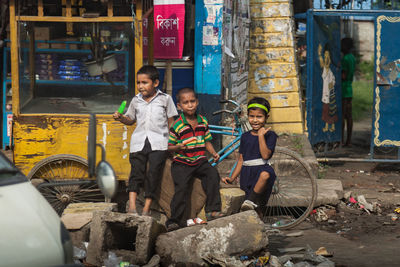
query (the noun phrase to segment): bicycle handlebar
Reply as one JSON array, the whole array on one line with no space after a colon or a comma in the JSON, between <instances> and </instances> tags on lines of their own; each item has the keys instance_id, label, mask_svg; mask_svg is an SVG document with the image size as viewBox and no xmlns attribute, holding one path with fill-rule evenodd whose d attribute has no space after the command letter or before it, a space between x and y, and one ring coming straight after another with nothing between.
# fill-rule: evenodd
<instances>
[{"instance_id":1,"label":"bicycle handlebar","mask_svg":"<svg viewBox=\"0 0 400 267\"><path fill-rule=\"evenodd\" d=\"M233 114L234 112L229 110L223 109L225 110L219 110L212 113L212 115L215 115L226 112L226 113Z\"/></svg>"},{"instance_id":2,"label":"bicycle handlebar","mask_svg":"<svg viewBox=\"0 0 400 267\"><path fill-rule=\"evenodd\" d=\"M236 107L240 107L240 105L235 101L228 99L227 100L223 99L219 101L221 104L231 103L232 104L236 106Z\"/></svg>"},{"instance_id":3,"label":"bicycle handlebar","mask_svg":"<svg viewBox=\"0 0 400 267\"><path fill-rule=\"evenodd\" d=\"M232 100L229 99L225 100L223 99L219 101L222 104L226 104L230 103L237 107L235 107L233 110L224 109L213 112L212 115L216 115L221 113L238 114L241 112L241 108L239 104L236 102Z\"/></svg>"}]
</instances>

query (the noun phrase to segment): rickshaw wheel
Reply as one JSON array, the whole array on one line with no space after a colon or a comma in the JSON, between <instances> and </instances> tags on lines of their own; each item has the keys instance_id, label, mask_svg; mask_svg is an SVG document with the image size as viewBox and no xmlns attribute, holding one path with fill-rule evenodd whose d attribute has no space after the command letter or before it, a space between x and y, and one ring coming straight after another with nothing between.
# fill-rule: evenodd
<instances>
[{"instance_id":1,"label":"rickshaw wheel","mask_svg":"<svg viewBox=\"0 0 400 267\"><path fill-rule=\"evenodd\" d=\"M96 180L89 180L88 173L88 165L86 160L76 155L62 154L51 156L41 161L32 169L28 175L28 177L36 186L39 191L47 200L60 216L69 203L90 202L102 202L105 200L103 195L97 185ZM35 183L35 181L44 181L40 183Z\"/></svg>"}]
</instances>

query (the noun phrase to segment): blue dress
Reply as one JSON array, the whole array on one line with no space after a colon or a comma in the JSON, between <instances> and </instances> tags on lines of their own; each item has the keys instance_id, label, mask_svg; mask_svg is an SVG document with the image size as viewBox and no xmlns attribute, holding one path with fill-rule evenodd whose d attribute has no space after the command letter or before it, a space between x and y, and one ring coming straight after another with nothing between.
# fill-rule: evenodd
<instances>
[{"instance_id":1,"label":"blue dress","mask_svg":"<svg viewBox=\"0 0 400 267\"><path fill-rule=\"evenodd\" d=\"M261 172L265 171L269 173L270 177L268 180L267 189L264 193L263 199L265 202L261 204L266 204L271 193L272 189L276 176L273 168L267 163L263 165L253 166L242 166L240 177L240 187L246 194L246 199L248 198L249 194L253 189L259 178ZM240 144L239 153L242 154L244 161L262 158L259 148L259 143L257 135L252 135L250 130L242 135ZM271 158L274 152L276 143L278 137L276 133L272 131L268 131L265 135L266 144L268 148L272 151Z\"/></svg>"}]
</instances>

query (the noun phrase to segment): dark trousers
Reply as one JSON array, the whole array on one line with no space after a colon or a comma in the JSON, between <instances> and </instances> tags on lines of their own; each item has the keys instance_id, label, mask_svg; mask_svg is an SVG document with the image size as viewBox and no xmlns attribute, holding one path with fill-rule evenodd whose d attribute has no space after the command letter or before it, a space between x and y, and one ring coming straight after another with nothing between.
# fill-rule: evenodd
<instances>
[{"instance_id":1,"label":"dark trousers","mask_svg":"<svg viewBox=\"0 0 400 267\"><path fill-rule=\"evenodd\" d=\"M144 148L139 152L130 153L129 160L130 160L131 168L129 179L128 191L133 192L140 193L140 189L144 187L144 193L145 198L150 198L154 199L156 195L156 192L161 181L164 166L167 156L167 151L152 151L151 146L148 140L146 139ZM149 165L147 171L147 164Z\"/></svg>"},{"instance_id":2,"label":"dark trousers","mask_svg":"<svg viewBox=\"0 0 400 267\"><path fill-rule=\"evenodd\" d=\"M206 197L205 212L220 211L221 209L221 201L219 189L220 177L216 169L206 160L198 165L192 166L177 162L173 162L171 168L171 172L174 183L175 192L171 202L171 217L167 223L168 224L173 222L185 227L186 218L184 218L186 208L186 204L189 199L190 195L189 189L195 177L200 178L203 190L205 191Z\"/></svg>"}]
</instances>

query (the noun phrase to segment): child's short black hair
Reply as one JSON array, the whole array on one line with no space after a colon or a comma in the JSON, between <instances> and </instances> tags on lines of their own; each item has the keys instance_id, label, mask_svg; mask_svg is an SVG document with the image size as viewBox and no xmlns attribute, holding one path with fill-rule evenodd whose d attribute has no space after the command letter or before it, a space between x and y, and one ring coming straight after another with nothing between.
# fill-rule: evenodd
<instances>
[{"instance_id":1,"label":"child's short black hair","mask_svg":"<svg viewBox=\"0 0 400 267\"><path fill-rule=\"evenodd\" d=\"M353 39L348 37L341 39L341 51L345 54L346 54L350 53L353 48Z\"/></svg>"},{"instance_id":2,"label":"child's short black hair","mask_svg":"<svg viewBox=\"0 0 400 267\"><path fill-rule=\"evenodd\" d=\"M197 96L193 88L185 87L180 89L179 89L176 95L176 99L178 104L180 101L180 96L185 93L193 93L196 99L197 99Z\"/></svg>"},{"instance_id":3,"label":"child's short black hair","mask_svg":"<svg viewBox=\"0 0 400 267\"><path fill-rule=\"evenodd\" d=\"M250 110L254 110L258 108L258 107L250 107L249 109L249 106L251 106L251 104L258 104L264 106L268 111L268 112L264 109L263 108L259 108L260 109L263 111L266 118L268 117L268 113L270 112L270 104L265 98L259 97L253 97L248 103L248 113Z\"/></svg>"},{"instance_id":4,"label":"child's short black hair","mask_svg":"<svg viewBox=\"0 0 400 267\"><path fill-rule=\"evenodd\" d=\"M151 65L144 65L138 70L137 75L142 74L146 74L154 83L157 80L159 80L159 73L156 67Z\"/></svg>"}]
</instances>

